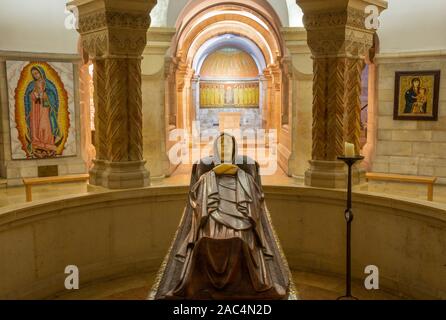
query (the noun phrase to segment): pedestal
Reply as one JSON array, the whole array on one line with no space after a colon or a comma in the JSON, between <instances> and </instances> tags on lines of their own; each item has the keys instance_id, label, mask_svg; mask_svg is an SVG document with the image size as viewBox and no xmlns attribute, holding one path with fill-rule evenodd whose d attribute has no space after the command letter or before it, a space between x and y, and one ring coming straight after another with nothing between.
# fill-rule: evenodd
<instances>
[{"instance_id":1,"label":"pedestal","mask_svg":"<svg viewBox=\"0 0 446 320\"><path fill-rule=\"evenodd\" d=\"M309 160L310 168L305 173L305 185L313 187L326 188L346 188L348 174L344 162L340 161ZM352 184L357 185L365 182L365 170L357 165L352 167Z\"/></svg>"},{"instance_id":2,"label":"pedestal","mask_svg":"<svg viewBox=\"0 0 446 320\"><path fill-rule=\"evenodd\" d=\"M93 162L93 166L92 168L89 172L90 177L89 182L89 184L98 186L102 185L102 179L105 169L105 161L103 160L99 160L95 159L91 162Z\"/></svg>"},{"instance_id":3,"label":"pedestal","mask_svg":"<svg viewBox=\"0 0 446 320\"><path fill-rule=\"evenodd\" d=\"M121 189L136 188L145 187L150 185L149 173L145 167L146 161L117 162L110 162L106 161L104 164L105 166L105 170L102 177L102 186L111 189Z\"/></svg>"}]
</instances>

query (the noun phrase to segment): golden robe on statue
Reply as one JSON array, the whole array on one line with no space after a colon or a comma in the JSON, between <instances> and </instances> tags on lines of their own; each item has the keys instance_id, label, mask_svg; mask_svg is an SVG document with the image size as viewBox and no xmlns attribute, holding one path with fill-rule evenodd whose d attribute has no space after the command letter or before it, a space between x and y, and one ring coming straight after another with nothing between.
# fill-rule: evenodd
<instances>
[{"instance_id":1,"label":"golden robe on statue","mask_svg":"<svg viewBox=\"0 0 446 320\"><path fill-rule=\"evenodd\" d=\"M287 299L289 291L289 271L276 242L266 209L257 164L247 157L238 157L235 138L224 133L216 141L214 149L214 157L202 160L200 164L194 165L189 197L189 203L167 260L163 274L156 290L155 299Z\"/></svg>"}]
</instances>

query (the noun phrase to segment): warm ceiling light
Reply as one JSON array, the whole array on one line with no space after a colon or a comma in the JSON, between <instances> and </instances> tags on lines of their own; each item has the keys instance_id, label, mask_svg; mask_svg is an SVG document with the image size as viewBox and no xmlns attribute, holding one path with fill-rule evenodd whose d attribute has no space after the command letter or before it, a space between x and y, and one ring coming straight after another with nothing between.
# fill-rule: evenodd
<instances>
[{"instance_id":1,"label":"warm ceiling light","mask_svg":"<svg viewBox=\"0 0 446 320\"><path fill-rule=\"evenodd\" d=\"M228 14L232 14L246 17L255 21L268 31L269 31L269 29L266 23L265 23L259 18L255 15L249 12L242 11L226 10L217 10L215 11L211 11L206 13L202 16L194 23L193 28L202 22L212 17L220 15Z\"/></svg>"},{"instance_id":2,"label":"warm ceiling light","mask_svg":"<svg viewBox=\"0 0 446 320\"><path fill-rule=\"evenodd\" d=\"M261 33L251 26L250 25L244 24L238 21L233 21L234 24L241 24L248 29L257 36L257 37L267 49L270 59L270 61L274 61L274 56L270 47L266 39L265 39ZM191 43L190 48L195 47L200 38L205 35L210 31L217 28L217 29L222 28L221 23L226 24L229 22L227 21L223 22L218 22L199 32Z\"/></svg>"}]
</instances>

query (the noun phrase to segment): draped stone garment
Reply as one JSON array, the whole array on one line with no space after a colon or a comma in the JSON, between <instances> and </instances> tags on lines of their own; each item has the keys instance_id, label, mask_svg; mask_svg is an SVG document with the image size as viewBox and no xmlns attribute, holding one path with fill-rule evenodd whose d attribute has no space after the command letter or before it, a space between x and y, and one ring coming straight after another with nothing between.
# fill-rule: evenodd
<instances>
[{"instance_id":1,"label":"draped stone garment","mask_svg":"<svg viewBox=\"0 0 446 320\"><path fill-rule=\"evenodd\" d=\"M184 259L185 263L181 278L182 280L172 294L174 296L192 296L196 298L205 297L202 292L210 292L208 284L217 289L224 289L230 292L237 290L237 294L255 296L255 293L267 292L284 295L286 290L282 288L273 288L271 277L266 267L265 260L273 256L266 243L259 214L261 210L260 206L263 201L263 195L252 176L239 169L235 175L218 175L212 170L202 176L192 188L190 196L191 206L194 212L192 219L192 228L176 256ZM203 262L198 264L193 261L198 259ZM214 297L217 292L209 295ZM227 240L223 242L218 240Z\"/></svg>"},{"instance_id":2,"label":"draped stone garment","mask_svg":"<svg viewBox=\"0 0 446 320\"><path fill-rule=\"evenodd\" d=\"M189 202L184 212L183 217L171 248L160 271L159 277L151 295L156 299L286 299L290 283L288 266L278 247L264 202L263 193L258 172L258 164L241 157L238 162L240 169L235 176L221 176L219 180L212 169L217 165L210 157L193 166ZM232 201L231 194L236 194L236 201ZM239 210L233 211L228 207L235 206Z\"/></svg>"},{"instance_id":3,"label":"draped stone garment","mask_svg":"<svg viewBox=\"0 0 446 320\"><path fill-rule=\"evenodd\" d=\"M290 288L289 270L274 234L264 200L258 164L248 157L238 156L235 138L233 138L232 160L228 163L222 163L215 147L214 156L202 159L199 164L193 165L188 202L183 217L171 248L164 262L151 295L155 299L287 299Z\"/></svg>"}]
</instances>

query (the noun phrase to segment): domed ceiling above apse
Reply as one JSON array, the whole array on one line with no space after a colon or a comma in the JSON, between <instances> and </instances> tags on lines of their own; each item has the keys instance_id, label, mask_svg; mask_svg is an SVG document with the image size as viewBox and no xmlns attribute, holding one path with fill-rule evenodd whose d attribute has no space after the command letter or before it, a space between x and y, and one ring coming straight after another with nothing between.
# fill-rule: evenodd
<instances>
[{"instance_id":1,"label":"domed ceiling above apse","mask_svg":"<svg viewBox=\"0 0 446 320\"><path fill-rule=\"evenodd\" d=\"M246 52L236 48L227 47L217 50L209 55L205 60L200 71L201 78L214 79L232 80L241 79L251 79L259 77L259 71L255 61L251 56L251 55Z\"/></svg>"}]
</instances>

